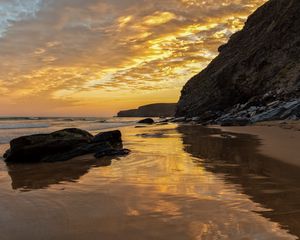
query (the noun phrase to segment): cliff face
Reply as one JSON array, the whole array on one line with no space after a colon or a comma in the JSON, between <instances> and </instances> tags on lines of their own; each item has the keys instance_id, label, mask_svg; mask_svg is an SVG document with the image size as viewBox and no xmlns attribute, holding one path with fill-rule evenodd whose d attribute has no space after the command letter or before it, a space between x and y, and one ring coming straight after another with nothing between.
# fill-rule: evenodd
<instances>
[{"instance_id":1,"label":"cliff face","mask_svg":"<svg viewBox=\"0 0 300 240\"><path fill-rule=\"evenodd\" d=\"M180 100L177 107L176 116L194 117L200 116L208 111L225 111L235 106L233 105L246 103L252 100L261 98L267 94L272 95L277 100L289 100L293 98L299 98L300 94L300 0L270 0L249 17L243 30L232 35L228 43L219 48L220 55L214 59L205 70L195 76L184 86Z\"/></svg>"},{"instance_id":2,"label":"cliff face","mask_svg":"<svg viewBox=\"0 0 300 240\"><path fill-rule=\"evenodd\" d=\"M157 104L153 104L142 106L137 109L126 110L124 111L120 111L117 116L120 117L171 117L175 115L176 105L175 103L159 103Z\"/></svg>"}]
</instances>

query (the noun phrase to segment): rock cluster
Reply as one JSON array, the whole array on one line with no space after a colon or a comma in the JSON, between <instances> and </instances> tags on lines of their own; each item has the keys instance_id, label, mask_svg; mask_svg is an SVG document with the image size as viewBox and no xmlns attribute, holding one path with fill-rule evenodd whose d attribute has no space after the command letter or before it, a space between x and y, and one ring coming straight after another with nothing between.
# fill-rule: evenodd
<instances>
[{"instance_id":1,"label":"rock cluster","mask_svg":"<svg viewBox=\"0 0 300 240\"><path fill-rule=\"evenodd\" d=\"M21 137L14 139L10 142L10 148L3 156L6 162L16 162L20 163L35 162L55 162L68 160L78 156L89 154L94 154L95 158L99 157L115 155L122 155L130 153L128 149L123 149L121 136L121 132L119 130L100 133L95 136L92 135L86 131L74 128L57 131L49 134L39 134Z\"/></svg>"},{"instance_id":2,"label":"rock cluster","mask_svg":"<svg viewBox=\"0 0 300 240\"><path fill-rule=\"evenodd\" d=\"M212 124L218 124L224 126L243 126L259 122L277 120L300 120L300 98L282 99L277 97L275 92L269 92L261 97L255 97L251 99L247 102L242 104L237 104L230 108L228 108L222 111L218 110L214 111L212 110L206 111L196 117L181 117L170 119L169 122L180 123L185 122L189 122L200 123L205 125Z\"/></svg>"},{"instance_id":3,"label":"rock cluster","mask_svg":"<svg viewBox=\"0 0 300 240\"><path fill-rule=\"evenodd\" d=\"M213 122L220 124L224 126L235 125L246 125L250 123L263 122L261 121L284 120L300 120L300 98L296 99L291 99L287 101L283 101L277 100L268 102L264 102L263 99L261 100L250 101L244 104L237 104L227 112L222 114L219 118L213 120Z\"/></svg>"}]
</instances>

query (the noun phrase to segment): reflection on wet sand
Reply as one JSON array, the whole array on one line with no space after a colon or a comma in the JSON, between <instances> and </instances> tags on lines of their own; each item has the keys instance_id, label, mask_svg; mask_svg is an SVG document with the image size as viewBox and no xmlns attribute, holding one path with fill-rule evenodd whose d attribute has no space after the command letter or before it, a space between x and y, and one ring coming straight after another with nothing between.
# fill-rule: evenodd
<instances>
[{"instance_id":1,"label":"reflection on wet sand","mask_svg":"<svg viewBox=\"0 0 300 240\"><path fill-rule=\"evenodd\" d=\"M131 127L122 129L125 147L131 149L132 153L118 161L101 163L88 157L76 159L62 163L18 166L5 166L0 161L0 231L4 240L25 239L103 239L107 240L128 239L163 240L167 239L178 240L199 239L203 240L220 239L228 240L253 239L275 240L280 239L295 240L295 236L289 233L280 224L290 224L288 229L297 226L274 219L266 218L263 212L270 208L274 209L273 215L278 209L265 200L267 193L255 195L250 191L266 190L272 193L279 188L274 183L292 187L288 181L273 182L273 178L264 170L269 168L258 159L253 164L248 152L254 151L252 156L256 156L255 148L258 143L254 138L245 138L240 135L235 138L224 139L219 137L219 131L196 127L193 131L188 127L168 126L151 126L137 129ZM283 205L293 203L289 198ZM246 163L245 168L243 161L244 156ZM249 164L251 171L246 170ZM234 160L230 162L226 156ZM282 179L289 179L283 175Z\"/></svg>"},{"instance_id":2,"label":"reflection on wet sand","mask_svg":"<svg viewBox=\"0 0 300 240\"><path fill-rule=\"evenodd\" d=\"M234 136L233 138L227 138L223 136L221 130L206 128L199 126L179 126L178 130L182 135L183 142L185 151L200 159L199 164L204 167L209 171L218 174L223 174L226 181L241 185L242 192L250 196L252 200L262 205L269 210L261 212L262 215L275 221L280 223L292 233L300 237L300 168L282 162L260 154L258 153L259 141L255 136L244 134L230 134ZM198 162L197 158L194 162Z\"/></svg>"},{"instance_id":3,"label":"reflection on wet sand","mask_svg":"<svg viewBox=\"0 0 300 240\"><path fill-rule=\"evenodd\" d=\"M91 168L109 166L112 162L112 158L107 157L100 159L95 159L92 155L88 155L83 157L73 159L73 160L62 162L49 163L27 164L12 164L14 163L7 164L8 173L11 178L12 183L11 184L13 189L21 189L21 191L28 191L36 189L43 189L48 187L53 184L58 184L62 182L76 182L79 178L88 173Z\"/></svg>"}]
</instances>

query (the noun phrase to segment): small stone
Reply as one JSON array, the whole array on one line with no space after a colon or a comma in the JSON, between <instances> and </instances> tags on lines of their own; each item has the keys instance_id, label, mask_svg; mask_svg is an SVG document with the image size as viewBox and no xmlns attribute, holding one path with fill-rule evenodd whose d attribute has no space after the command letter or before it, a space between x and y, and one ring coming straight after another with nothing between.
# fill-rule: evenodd
<instances>
[{"instance_id":1,"label":"small stone","mask_svg":"<svg viewBox=\"0 0 300 240\"><path fill-rule=\"evenodd\" d=\"M148 118L138 121L138 123L143 124L154 124L155 121L151 118Z\"/></svg>"}]
</instances>

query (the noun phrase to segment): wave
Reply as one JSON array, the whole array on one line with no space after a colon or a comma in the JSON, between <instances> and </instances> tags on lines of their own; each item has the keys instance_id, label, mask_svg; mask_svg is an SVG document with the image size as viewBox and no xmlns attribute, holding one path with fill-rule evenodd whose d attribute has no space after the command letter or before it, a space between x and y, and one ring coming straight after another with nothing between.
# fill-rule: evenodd
<instances>
[{"instance_id":1,"label":"wave","mask_svg":"<svg viewBox=\"0 0 300 240\"><path fill-rule=\"evenodd\" d=\"M36 128L48 128L49 126L49 124L33 124L35 123L29 124L25 124L19 123L21 124L0 124L0 129L19 129Z\"/></svg>"},{"instance_id":2,"label":"wave","mask_svg":"<svg viewBox=\"0 0 300 240\"><path fill-rule=\"evenodd\" d=\"M40 118L30 117L0 117L0 121L4 121L19 120L40 120Z\"/></svg>"}]
</instances>

